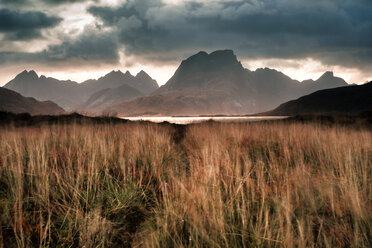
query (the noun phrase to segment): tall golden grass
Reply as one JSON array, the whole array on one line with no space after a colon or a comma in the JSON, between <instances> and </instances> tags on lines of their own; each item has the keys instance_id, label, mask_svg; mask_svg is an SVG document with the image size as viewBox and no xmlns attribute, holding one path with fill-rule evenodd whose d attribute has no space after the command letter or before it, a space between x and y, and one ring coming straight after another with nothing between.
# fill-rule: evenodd
<instances>
[{"instance_id":1,"label":"tall golden grass","mask_svg":"<svg viewBox=\"0 0 372 248\"><path fill-rule=\"evenodd\" d=\"M372 133L369 129L311 124L265 123L228 124L224 123L207 123L187 126L182 134L179 127L141 123L121 124L68 124L18 128L10 126L0 129L0 246L5 247L358 247L372 247Z\"/></svg>"}]
</instances>

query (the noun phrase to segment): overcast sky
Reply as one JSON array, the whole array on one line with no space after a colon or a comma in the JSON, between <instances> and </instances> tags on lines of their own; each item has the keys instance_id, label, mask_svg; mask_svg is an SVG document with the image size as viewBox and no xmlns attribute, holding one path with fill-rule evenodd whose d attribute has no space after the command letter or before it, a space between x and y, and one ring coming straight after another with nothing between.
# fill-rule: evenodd
<instances>
[{"instance_id":1,"label":"overcast sky","mask_svg":"<svg viewBox=\"0 0 372 248\"><path fill-rule=\"evenodd\" d=\"M4 84L24 69L33 69L42 74L62 79L71 79L80 82L90 78L96 78L114 69L129 70L134 74L142 69L146 71L161 84L165 83L174 72L181 60L202 50L209 52L219 49L233 49L245 67L252 70L261 67L268 67L280 70L292 77L300 80L319 77L324 71L330 70L350 83L362 83L372 78L372 0L366 0L216 0L27 0L0 0L0 85Z\"/></svg>"}]
</instances>

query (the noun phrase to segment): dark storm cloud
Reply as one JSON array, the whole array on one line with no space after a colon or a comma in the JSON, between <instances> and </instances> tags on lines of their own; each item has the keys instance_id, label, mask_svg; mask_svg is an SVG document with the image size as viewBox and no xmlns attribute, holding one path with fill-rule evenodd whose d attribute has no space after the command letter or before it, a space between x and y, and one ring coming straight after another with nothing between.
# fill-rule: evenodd
<instances>
[{"instance_id":1,"label":"dark storm cloud","mask_svg":"<svg viewBox=\"0 0 372 248\"><path fill-rule=\"evenodd\" d=\"M91 30L86 30L82 35L75 39L71 40L67 40L58 45L53 45L42 51L37 53L13 52L0 52L0 64L20 62L20 61L30 63L46 63L50 64L55 63L68 63L75 60L78 65L83 63L88 64L93 62L98 63L106 63L113 64L117 63L119 59L117 42L114 41L108 33L101 33L99 34Z\"/></svg>"},{"instance_id":2,"label":"dark storm cloud","mask_svg":"<svg viewBox=\"0 0 372 248\"><path fill-rule=\"evenodd\" d=\"M0 0L0 4L17 4L26 2L26 0Z\"/></svg>"},{"instance_id":3,"label":"dark storm cloud","mask_svg":"<svg viewBox=\"0 0 372 248\"><path fill-rule=\"evenodd\" d=\"M310 57L330 65L341 65L349 67L372 68L372 0L316 0L312 1L292 0L248 0L220 1L204 0L185 1L180 4L167 4L160 0L123 0L122 5L113 7L97 5L89 5L87 11L97 19L97 29L84 31L77 39L64 38L59 46L50 46L42 52L28 53L4 52L0 54L0 60L7 58L12 61L23 58L28 61L45 62L59 62L77 59L84 61L100 61L104 63L113 63L118 61L118 51L122 49L129 55L152 62L165 63L171 60L178 60L201 50L209 50L232 48L241 59L279 58L288 59L306 58ZM61 22L60 18L37 11L20 11L0 9L0 32L6 35L4 40L28 40L40 37L43 29L55 27ZM63 7L53 5L83 2L85 0L0 0L1 3L19 2L20 9L32 2L34 6L47 6L49 13L56 12Z\"/></svg>"},{"instance_id":4,"label":"dark storm cloud","mask_svg":"<svg viewBox=\"0 0 372 248\"><path fill-rule=\"evenodd\" d=\"M41 3L45 3L55 5L71 3L86 2L90 0L0 0L0 4L16 5L23 4ZM92 1L96 2L99 0L93 0Z\"/></svg>"},{"instance_id":5,"label":"dark storm cloud","mask_svg":"<svg viewBox=\"0 0 372 248\"><path fill-rule=\"evenodd\" d=\"M39 0L48 4L56 5L74 3L84 2L88 2L89 0ZM96 2L99 0L90 0L92 1Z\"/></svg>"},{"instance_id":6,"label":"dark storm cloud","mask_svg":"<svg viewBox=\"0 0 372 248\"><path fill-rule=\"evenodd\" d=\"M104 25L115 28L119 39L128 53L151 59L160 58L166 53L176 55L184 51L194 52L203 49L233 48L241 57L252 58L298 58L311 57L321 60L326 63L353 66L371 66L372 36L372 1L359 0L347 1L326 0L310 1L289 0L241 1L203 1L186 2L180 5L167 5L160 1L138 1L128 0L118 8L94 6L87 9L90 13L100 19Z\"/></svg>"},{"instance_id":7,"label":"dark storm cloud","mask_svg":"<svg viewBox=\"0 0 372 248\"><path fill-rule=\"evenodd\" d=\"M146 19L145 16L148 10L152 8L165 6L161 0L145 0L137 1L131 0L125 2L122 6L118 7L111 7L91 6L88 10L91 14L103 20L106 25L115 25L123 18L128 18L134 16L139 18L144 21Z\"/></svg>"},{"instance_id":8,"label":"dark storm cloud","mask_svg":"<svg viewBox=\"0 0 372 248\"><path fill-rule=\"evenodd\" d=\"M83 61L101 61L107 63L113 63L118 62L118 46L116 41L112 38L110 34L106 33L97 33L92 30L82 32L84 33L75 40L65 41L62 44L58 45L51 46L40 54L44 57L49 61L65 61L71 59L77 59Z\"/></svg>"},{"instance_id":9,"label":"dark storm cloud","mask_svg":"<svg viewBox=\"0 0 372 248\"><path fill-rule=\"evenodd\" d=\"M40 31L38 30L24 30L20 31L12 32L6 34L5 39L5 40L16 41L25 41L34 39L42 37L42 35Z\"/></svg>"},{"instance_id":10,"label":"dark storm cloud","mask_svg":"<svg viewBox=\"0 0 372 248\"><path fill-rule=\"evenodd\" d=\"M12 40L26 40L36 38L41 36L40 30L57 26L61 22L62 18L50 16L42 12L38 11L34 11L22 12L13 10L5 9L0 9L0 32L4 33L6 38Z\"/></svg>"}]
</instances>

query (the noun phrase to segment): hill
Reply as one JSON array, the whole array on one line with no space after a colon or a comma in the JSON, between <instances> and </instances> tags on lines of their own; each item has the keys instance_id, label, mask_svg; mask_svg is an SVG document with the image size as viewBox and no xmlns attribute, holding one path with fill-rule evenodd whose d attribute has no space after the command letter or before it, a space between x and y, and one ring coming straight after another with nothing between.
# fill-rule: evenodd
<instances>
[{"instance_id":1,"label":"hill","mask_svg":"<svg viewBox=\"0 0 372 248\"><path fill-rule=\"evenodd\" d=\"M372 81L366 84L322 90L316 92L282 104L274 110L264 113L268 115L283 115L287 116L303 114L318 114L341 113L354 113L372 110Z\"/></svg>"},{"instance_id":2,"label":"hill","mask_svg":"<svg viewBox=\"0 0 372 248\"><path fill-rule=\"evenodd\" d=\"M18 93L11 90L0 87L0 111L3 111L15 113L29 113L33 115L38 115L42 114L47 115L54 115L64 113L64 110L56 104L50 101L44 101L40 102L33 98L29 97L25 97Z\"/></svg>"}]
</instances>

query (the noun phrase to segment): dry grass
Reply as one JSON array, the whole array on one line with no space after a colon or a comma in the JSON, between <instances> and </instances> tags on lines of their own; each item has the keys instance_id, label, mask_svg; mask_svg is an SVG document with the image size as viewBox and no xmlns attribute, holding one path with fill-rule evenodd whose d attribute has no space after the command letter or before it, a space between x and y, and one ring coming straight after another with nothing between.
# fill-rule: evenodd
<instances>
[{"instance_id":1,"label":"dry grass","mask_svg":"<svg viewBox=\"0 0 372 248\"><path fill-rule=\"evenodd\" d=\"M328 127L315 124L262 123L244 124L224 124L210 123L188 126L183 137L175 127L152 124L129 123L125 124L54 125L39 127L4 127L0 131L0 247L224 247L372 247L372 135L370 130L338 126Z\"/></svg>"}]
</instances>

